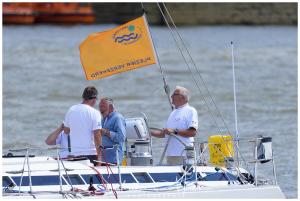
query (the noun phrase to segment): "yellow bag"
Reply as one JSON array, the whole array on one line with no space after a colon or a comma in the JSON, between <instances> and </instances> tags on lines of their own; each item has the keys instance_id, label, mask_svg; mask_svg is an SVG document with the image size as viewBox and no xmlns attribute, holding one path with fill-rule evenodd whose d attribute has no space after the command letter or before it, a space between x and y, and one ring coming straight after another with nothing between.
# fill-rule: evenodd
<instances>
[{"instance_id":1,"label":"yellow bag","mask_svg":"<svg viewBox=\"0 0 300 201\"><path fill-rule=\"evenodd\" d=\"M225 167L226 163L225 157L226 158L233 158L234 156L233 143L232 136L218 135L213 135L215 136L210 136L208 139L208 144L210 156L210 163L217 166Z\"/></svg>"}]
</instances>

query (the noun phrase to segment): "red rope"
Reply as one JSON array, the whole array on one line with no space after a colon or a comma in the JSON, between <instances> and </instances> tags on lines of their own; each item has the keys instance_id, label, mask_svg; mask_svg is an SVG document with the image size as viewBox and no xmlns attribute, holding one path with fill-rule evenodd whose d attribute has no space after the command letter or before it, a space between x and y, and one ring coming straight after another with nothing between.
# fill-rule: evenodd
<instances>
[{"instance_id":1,"label":"red rope","mask_svg":"<svg viewBox=\"0 0 300 201\"><path fill-rule=\"evenodd\" d=\"M111 186L112 192L113 192L115 197L116 197L117 200L118 198L116 191L113 187L112 183L111 178L109 178ZM111 169L109 164L107 162L106 165L108 175L109 173L109 169L111 173L114 177L114 175ZM105 158L104 154L105 156L105 154L101 152L101 154L103 157L104 161L106 161Z\"/></svg>"},{"instance_id":2,"label":"red rope","mask_svg":"<svg viewBox=\"0 0 300 201\"><path fill-rule=\"evenodd\" d=\"M90 166L90 168L92 168L97 174L97 176L105 188L105 190L107 190L107 186L103 177L101 173L94 167ZM109 177L110 182L109 180L108 184L109 182L111 186L111 189L116 199L118 199L117 193L115 189L113 187L111 178ZM110 175L110 171L112 175L112 176L116 179L111 169L109 164L107 163L105 163L105 164L107 171L108 175ZM103 154L101 149L101 155L103 156L104 162L105 160L104 152Z\"/></svg>"},{"instance_id":3,"label":"red rope","mask_svg":"<svg viewBox=\"0 0 300 201\"><path fill-rule=\"evenodd\" d=\"M89 167L92 168L97 174L97 176L103 186L104 186L105 190L107 190L107 186L104 179L102 175L95 167L91 166Z\"/></svg>"}]
</instances>

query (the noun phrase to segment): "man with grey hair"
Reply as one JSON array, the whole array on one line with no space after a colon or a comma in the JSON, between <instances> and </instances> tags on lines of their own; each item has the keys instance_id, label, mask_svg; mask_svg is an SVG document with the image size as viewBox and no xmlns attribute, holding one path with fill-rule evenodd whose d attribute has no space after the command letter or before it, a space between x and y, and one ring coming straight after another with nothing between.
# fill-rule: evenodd
<instances>
[{"instance_id":1,"label":"man with grey hair","mask_svg":"<svg viewBox=\"0 0 300 201\"><path fill-rule=\"evenodd\" d=\"M105 97L101 99L99 105L99 109L101 113L103 118L102 123L102 144L104 148L102 151L103 161L110 163L112 163L117 164L117 160L119 160L120 165L121 164L123 157L123 145L125 141L126 133L125 124L125 120L123 116L118 112L114 110L113 100L110 98ZM118 152L119 158L117 158L116 153L117 148Z\"/></svg>"},{"instance_id":2,"label":"man with grey hair","mask_svg":"<svg viewBox=\"0 0 300 201\"><path fill-rule=\"evenodd\" d=\"M187 146L193 146L194 138L197 132L198 126L198 117L196 109L188 104L189 100L189 91L185 88L177 85L171 97L172 99L172 104L176 107L170 114L165 127L162 131L154 130L151 131L151 135L160 138L164 138L166 143L168 142L168 146L166 150L167 164L170 165L178 165L183 163L183 158L186 154L184 150L185 148L183 144L179 142L176 138L169 135L169 134L173 133Z\"/></svg>"}]
</instances>

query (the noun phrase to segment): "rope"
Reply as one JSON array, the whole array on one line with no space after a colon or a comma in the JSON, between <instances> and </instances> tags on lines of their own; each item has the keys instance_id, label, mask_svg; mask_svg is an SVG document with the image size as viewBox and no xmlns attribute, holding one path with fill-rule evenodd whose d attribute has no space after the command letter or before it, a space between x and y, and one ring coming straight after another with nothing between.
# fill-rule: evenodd
<instances>
[{"instance_id":1,"label":"rope","mask_svg":"<svg viewBox=\"0 0 300 201\"><path fill-rule=\"evenodd\" d=\"M233 136L229 129L229 128L223 117L210 92L194 61L187 47L186 46L184 41L182 37L177 28L176 24L175 24L173 19L164 3L162 3L167 14L179 38L193 65L198 74L198 75L210 98L220 117L223 122L223 123L226 128L229 135ZM191 73L196 85L197 86L204 101L208 109L213 120L221 133L221 131L217 122L202 92L195 78L185 57L184 56L182 51L178 44L178 42L175 37L173 31L168 22L159 4L157 2L157 4L162 15L167 25L171 32L171 34L181 54ZM242 158L243 161L245 161L244 157L242 155L239 150L238 142L238 138L237 141L233 141L236 143L234 143L237 148L237 155L240 154Z\"/></svg>"},{"instance_id":2,"label":"rope","mask_svg":"<svg viewBox=\"0 0 300 201\"><path fill-rule=\"evenodd\" d=\"M105 164L107 171L108 175L110 175L110 171L112 175L116 181L117 181L117 180L112 171L110 167L111 166L106 163L106 166ZM116 199L118 199L118 197L116 191L113 187L111 178L109 177L110 182L109 180L109 182L111 186L112 191ZM103 157L104 161L106 161L105 156L105 154L104 154L102 149L100 149L101 153ZM121 180L120 182L122 182Z\"/></svg>"},{"instance_id":3,"label":"rope","mask_svg":"<svg viewBox=\"0 0 300 201\"><path fill-rule=\"evenodd\" d=\"M167 8L163 2L162 4L166 12L172 23L177 34L180 39L180 40L192 63L194 67L198 74L198 75L210 98L225 126L229 134L232 135L224 119L211 94L201 74L197 68L195 63L192 57L183 40L181 35L177 29L177 27L174 22ZM210 113L213 120L221 133L222 133L216 120L203 94L191 70L186 59L183 54L181 49L179 46L177 41L174 36L173 31L168 22L159 4L157 2L157 4L162 15L167 25L171 32L172 36L175 41L176 44L190 71L197 87Z\"/></svg>"},{"instance_id":4,"label":"rope","mask_svg":"<svg viewBox=\"0 0 300 201\"><path fill-rule=\"evenodd\" d=\"M222 115L213 98L203 78L196 65L196 64L193 59L187 47L186 46L184 41L181 35L178 30L176 25L173 20L173 19L164 3L162 3L175 29L175 30L181 41L192 62L194 67L196 70L201 80L202 81L205 88L208 93L209 96L220 115L224 124L226 127L229 134L230 134L229 128L228 127Z\"/></svg>"},{"instance_id":5,"label":"rope","mask_svg":"<svg viewBox=\"0 0 300 201\"><path fill-rule=\"evenodd\" d=\"M105 181L106 181L103 177L102 175L95 167L91 166L89 167L94 170L97 174L97 176L103 186L104 186L105 190L107 190L107 186Z\"/></svg>"}]
</instances>

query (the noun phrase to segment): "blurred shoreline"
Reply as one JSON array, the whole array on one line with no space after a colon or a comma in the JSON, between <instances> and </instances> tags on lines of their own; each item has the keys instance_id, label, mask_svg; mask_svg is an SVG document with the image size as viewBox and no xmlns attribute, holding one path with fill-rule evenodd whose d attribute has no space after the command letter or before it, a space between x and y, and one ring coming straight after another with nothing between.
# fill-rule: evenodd
<instances>
[{"instance_id":1,"label":"blurred shoreline","mask_svg":"<svg viewBox=\"0 0 300 201\"><path fill-rule=\"evenodd\" d=\"M226 25L230 24L235 25L297 25L297 7L298 9L297 3L200 3L202 2L194 3L189 3L178 2L174 3L165 3L165 5L177 26L212 25ZM96 23L124 23L142 14L142 3L92 3L96 18ZM163 18L156 3L143 3L143 6L146 12L149 23L157 25L166 25ZM166 11L162 3L161 2L159 5L166 14Z\"/></svg>"},{"instance_id":2,"label":"blurred shoreline","mask_svg":"<svg viewBox=\"0 0 300 201\"><path fill-rule=\"evenodd\" d=\"M125 3L83 3L65 2L47 3L29 2L27 3L2 3L4 24L71 24L122 24L138 17L142 15L146 11L148 22L152 25L160 25L165 26L164 18L160 11L159 7L167 17L169 12L177 26L217 25L289 25L297 26L298 22L298 16L297 12L298 6L296 2L284 3L264 3L205 3L201 2L189 3L180 2L172 3Z\"/></svg>"}]
</instances>

